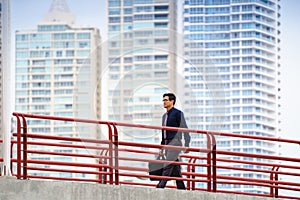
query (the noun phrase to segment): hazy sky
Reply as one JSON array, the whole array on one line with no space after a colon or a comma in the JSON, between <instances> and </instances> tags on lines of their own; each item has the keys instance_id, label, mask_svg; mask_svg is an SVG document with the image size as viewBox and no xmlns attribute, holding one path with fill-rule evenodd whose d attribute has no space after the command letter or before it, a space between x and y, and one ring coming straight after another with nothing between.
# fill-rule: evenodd
<instances>
[{"instance_id":1,"label":"hazy sky","mask_svg":"<svg viewBox=\"0 0 300 200\"><path fill-rule=\"evenodd\" d=\"M281 49L281 81L282 113L281 117L282 125L282 130L281 137L300 140L300 95L298 94L300 85L300 67L298 58L300 58L299 52L300 44L300 25L299 21L300 17L300 11L299 13L300 4L300 0L281 0L281 41L280 45ZM22 29L31 29L36 28L36 24L42 21L44 16L49 10L52 0L11 0L11 17L12 41L13 43L15 30ZM106 0L67 0L68 5L71 12L76 15L76 25L91 26L96 27L100 29L101 34L104 39L106 38Z\"/></svg>"}]
</instances>

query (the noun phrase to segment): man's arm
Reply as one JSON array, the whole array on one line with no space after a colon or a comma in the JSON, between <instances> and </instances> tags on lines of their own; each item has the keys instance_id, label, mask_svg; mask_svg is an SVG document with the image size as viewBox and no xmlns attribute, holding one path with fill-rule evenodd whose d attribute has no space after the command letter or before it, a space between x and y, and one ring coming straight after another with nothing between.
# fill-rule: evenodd
<instances>
[{"instance_id":1,"label":"man's arm","mask_svg":"<svg viewBox=\"0 0 300 200\"><path fill-rule=\"evenodd\" d=\"M161 145L165 145L166 144L164 136L164 131L166 131L162 129L161 132ZM164 149L160 149L159 153L160 155L164 155ZM166 115L163 115L162 120L162 126L164 126L164 122Z\"/></svg>"},{"instance_id":2,"label":"man's arm","mask_svg":"<svg viewBox=\"0 0 300 200\"><path fill-rule=\"evenodd\" d=\"M189 132L183 132L183 133L185 144L184 146L187 147L189 147L191 137L190 136ZM183 112L181 112L181 119L180 128L188 128L188 126L187 126L185 118Z\"/></svg>"}]
</instances>

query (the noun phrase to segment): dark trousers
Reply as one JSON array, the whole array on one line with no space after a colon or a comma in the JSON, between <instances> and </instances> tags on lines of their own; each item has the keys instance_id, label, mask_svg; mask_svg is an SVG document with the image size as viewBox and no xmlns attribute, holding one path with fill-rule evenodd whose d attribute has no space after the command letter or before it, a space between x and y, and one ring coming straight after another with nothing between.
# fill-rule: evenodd
<instances>
[{"instance_id":1,"label":"dark trousers","mask_svg":"<svg viewBox=\"0 0 300 200\"><path fill-rule=\"evenodd\" d=\"M165 164L165 167L164 165L162 176L182 177L181 170L181 166L178 164L172 163L170 164ZM180 152L179 150L171 149L166 149L166 160L171 161L178 161L178 157ZM175 139L168 143L168 145L177 146L182 146L181 140ZM159 188L164 188L166 185L168 180L164 179L161 179L157 185L156 187ZM184 182L181 180L176 180L177 189L186 189L185 186Z\"/></svg>"}]
</instances>

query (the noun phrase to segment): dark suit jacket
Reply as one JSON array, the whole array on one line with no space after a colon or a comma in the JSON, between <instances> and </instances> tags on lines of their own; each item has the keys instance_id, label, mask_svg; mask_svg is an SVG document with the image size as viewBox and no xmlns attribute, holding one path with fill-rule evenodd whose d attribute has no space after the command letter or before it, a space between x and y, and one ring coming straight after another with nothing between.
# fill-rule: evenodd
<instances>
[{"instance_id":1,"label":"dark suit jacket","mask_svg":"<svg viewBox=\"0 0 300 200\"><path fill-rule=\"evenodd\" d=\"M167 122L166 126L182 128L188 128L185 120L183 112L173 107L172 109L168 111L168 115ZM166 141L164 140L171 140L175 138L182 139L182 134L184 134L185 144L186 147L189 147L190 140L190 136L188 132L185 132L183 133L179 131L171 131L167 130L166 133L167 137L165 139L164 136L164 130L162 130L162 139L161 144L166 144ZM164 122L165 122L166 113L165 113L162 118L162 125L165 126Z\"/></svg>"}]
</instances>

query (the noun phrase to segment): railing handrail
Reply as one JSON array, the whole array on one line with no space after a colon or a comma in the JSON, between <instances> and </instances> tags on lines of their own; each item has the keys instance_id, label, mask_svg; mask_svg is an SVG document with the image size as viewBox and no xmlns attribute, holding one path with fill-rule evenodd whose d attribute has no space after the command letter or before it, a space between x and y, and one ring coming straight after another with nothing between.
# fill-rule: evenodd
<instances>
[{"instance_id":1,"label":"railing handrail","mask_svg":"<svg viewBox=\"0 0 300 200\"><path fill-rule=\"evenodd\" d=\"M43 119L54 120L66 121L75 122L91 123L102 124L108 124L112 125L129 127L142 128L152 129L163 130L177 131L194 133L207 134L211 134L216 136L220 136L235 137L239 138L256 139L270 141L281 142L299 144L300 146L300 140L288 139L277 137L257 136L240 134L223 132L210 131L202 130L190 129L173 127L159 126L150 125L138 124L133 124L121 122L112 121L94 120L78 118L61 117L48 115L44 115L30 114L14 112L13 115L15 116L17 115L26 117L31 118Z\"/></svg>"}]
</instances>

